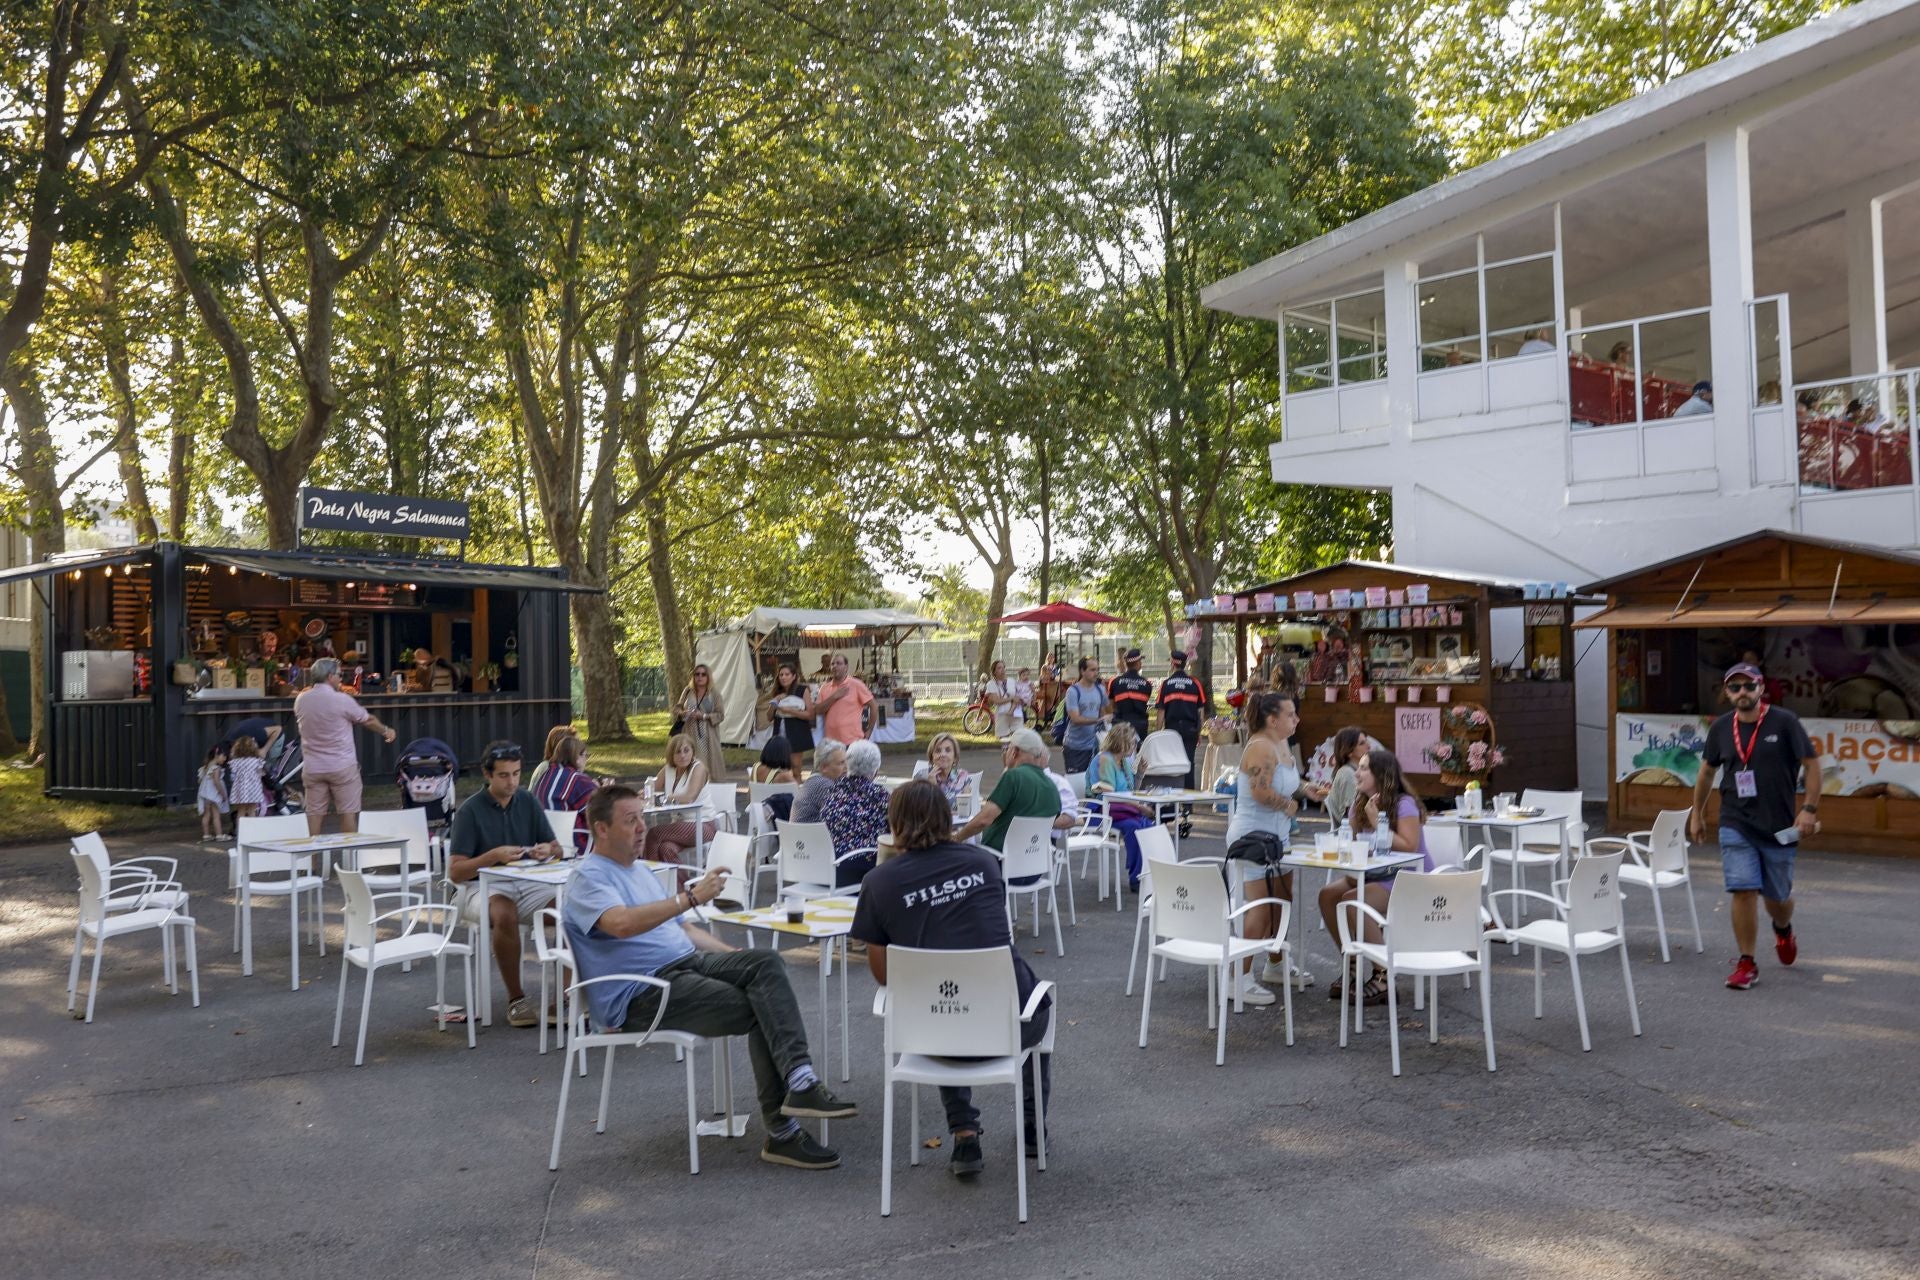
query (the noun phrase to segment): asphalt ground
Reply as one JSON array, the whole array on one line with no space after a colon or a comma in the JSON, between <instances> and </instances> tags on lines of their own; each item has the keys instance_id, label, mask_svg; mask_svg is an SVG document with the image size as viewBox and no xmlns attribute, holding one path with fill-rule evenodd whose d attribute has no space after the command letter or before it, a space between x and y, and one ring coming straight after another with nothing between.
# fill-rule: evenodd
<instances>
[{"instance_id":1,"label":"asphalt ground","mask_svg":"<svg viewBox=\"0 0 1920 1280\"><path fill-rule=\"evenodd\" d=\"M1546 1018L1533 1020L1530 957L1499 954L1492 987L1499 1072L1484 1070L1476 994L1442 981L1440 1044L1426 1043L1424 1016L1403 1007L1403 1077L1391 1076L1382 1009L1344 1052L1324 988L1334 969L1326 936L1314 927L1306 963L1320 983L1296 998L1296 1045L1284 1045L1280 1005L1230 1017L1226 1066L1214 1067L1201 971L1177 967L1156 995L1149 1047L1138 1048L1140 1000L1122 993L1135 915L1095 902L1092 878L1076 882L1079 916L1063 956L1024 928L1019 945L1060 992L1050 1170L1030 1177L1031 1222L1015 1223L1009 1091L983 1091L988 1171L968 1185L948 1176L944 1144L913 1169L897 1136L893 1217L878 1216L881 1037L863 964L852 969L853 1082L836 1086L864 1109L831 1129L843 1167L816 1174L761 1163L758 1120L745 1139L703 1139L699 1176L687 1174L681 1071L661 1048L621 1056L608 1132L592 1133L600 1060L574 1090L560 1171L546 1169L563 1057L537 1055L533 1030L482 1029L477 1051L430 1022L431 969L379 975L365 1067L352 1067L352 1007L342 1048L328 1047L340 960L337 894L327 957L302 956L303 990L288 991L284 912L256 917L256 975L245 979L232 952L224 854L204 847L114 841L113 852L176 854L195 900L203 1005L166 994L151 936L109 947L94 1024L67 1015L63 987L75 914L74 876L65 846L19 847L0 856L0 1274L32 1276L496 1276L1059 1277L1120 1275L1910 1277L1920 1272L1920 1110L1913 1097L1920 1056L1920 862L1807 852L1800 857L1801 959L1789 970L1764 953L1760 985L1743 994L1722 986L1732 951L1714 851L1694 852L1706 953L1675 929L1673 963L1661 965L1645 895L1627 902L1643 1037L1630 1036L1617 965L1607 956L1586 970L1594 1050L1581 1052L1564 965L1548 960ZM819 1043L812 951L791 951L795 987ZM1188 852L1219 852L1219 822L1203 819ZM753 1109L744 1051L736 1050L738 1110Z\"/></svg>"}]
</instances>

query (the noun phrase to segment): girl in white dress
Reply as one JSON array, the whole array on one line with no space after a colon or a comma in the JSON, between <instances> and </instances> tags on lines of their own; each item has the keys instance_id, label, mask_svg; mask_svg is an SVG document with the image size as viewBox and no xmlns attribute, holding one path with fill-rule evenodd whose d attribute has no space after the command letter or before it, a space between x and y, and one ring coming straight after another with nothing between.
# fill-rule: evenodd
<instances>
[{"instance_id":1,"label":"girl in white dress","mask_svg":"<svg viewBox=\"0 0 1920 1280\"><path fill-rule=\"evenodd\" d=\"M198 798L203 840L219 840L224 838L224 815L228 812L229 804L225 780L227 757L221 746L217 745L208 751L199 774Z\"/></svg>"}]
</instances>

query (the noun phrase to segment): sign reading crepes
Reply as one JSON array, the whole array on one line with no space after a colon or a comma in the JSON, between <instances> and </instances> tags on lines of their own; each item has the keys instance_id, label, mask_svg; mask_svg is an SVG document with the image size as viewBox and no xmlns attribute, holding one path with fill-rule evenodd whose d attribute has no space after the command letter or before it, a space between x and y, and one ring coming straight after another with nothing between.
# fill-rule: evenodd
<instances>
[{"instance_id":1,"label":"sign reading crepes","mask_svg":"<svg viewBox=\"0 0 1920 1280\"><path fill-rule=\"evenodd\" d=\"M303 486L299 498L301 528L306 529L380 534L465 541L469 537L469 505L463 501L384 495Z\"/></svg>"}]
</instances>

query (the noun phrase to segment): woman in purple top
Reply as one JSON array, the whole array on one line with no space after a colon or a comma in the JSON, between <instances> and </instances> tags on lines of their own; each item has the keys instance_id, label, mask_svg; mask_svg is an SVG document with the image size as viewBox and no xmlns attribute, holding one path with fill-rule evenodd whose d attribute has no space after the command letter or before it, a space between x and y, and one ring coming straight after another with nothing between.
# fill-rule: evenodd
<instances>
[{"instance_id":1,"label":"woman in purple top","mask_svg":"<svg viewBox=\"0 0 1920 1280\"><path fill-rule=\"evenodd\" d=\"M576 736L568 735L557 745L547 768L533 792L542 810L580 812L598 784L583 770L587 757L586 745ZM574 843L577 853L586 852L588 833L585 822L576 822Z\"/></svg>"},{"instance_id":2,"label":"woman in purple top","mask_svg":"<svg viewBox=\"0 0 1920 1280\"><path fill-rule=\"evenodd\" d=\"M1364 838L1376 828L1380 814L1387 814L1394 852L1421 854L1423 870L1432 871L1434 863L1423 834L1424 807L1408 782L1397 758L1385 749L1369 750L1356 766L1357 793L1350 816L1355 835ZM1396 870L1366 873L1364 889L1351 877L1343 877L1329 884L1319 895L1320 911L1330 936L1339 938L1337 919L1340 904L1364 892L1363 901L1384 915ZM1386 1003L1385 975L1376 971L1363 988L1363 997L1368 1005ZM1371 920L1363 920L1366 940L1377 943L1382 939L1378 928ZM1341 982L1331 984L1330 999L1341 999Z\"/></svg>"}]
</instances>

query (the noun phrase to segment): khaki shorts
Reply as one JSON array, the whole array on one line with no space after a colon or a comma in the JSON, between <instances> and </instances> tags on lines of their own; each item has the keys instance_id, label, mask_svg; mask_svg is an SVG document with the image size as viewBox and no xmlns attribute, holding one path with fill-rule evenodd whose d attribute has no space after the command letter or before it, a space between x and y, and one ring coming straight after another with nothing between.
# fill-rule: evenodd
<instances>
[{"instance_id":1,"label":"khaki shorts","mask_svg":"<svg viewBox=\"0 0 1920 1280\"><path fill-rule=\"evenodd\" d=\"M321 816L329 813L356 814L361 813L363 788L361 773L356 769L319 772L309 769L303 770L302 778L306 812Z\"/></svg>"},{"instance_id":2,"label":"khaki shorts","mask_svg":"<svg viewBox=\"0 0 1920 1280\"><path fill-rule=\"evenodd\" d=\"M515 902L519 923L532 927L538 911L554 904L557 898L557 886L514 880L493 880L488 883L488 897L507 897ZM479 923L479 881L473 881L460 886L457 905L461 919L470 924Z\"/></svg>"}]
</instances>

